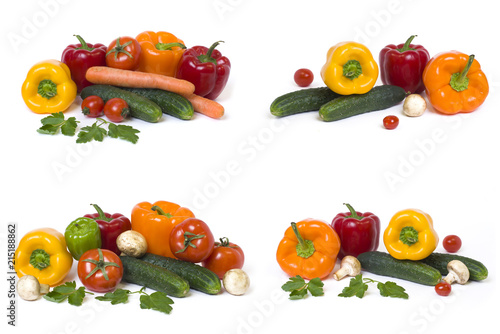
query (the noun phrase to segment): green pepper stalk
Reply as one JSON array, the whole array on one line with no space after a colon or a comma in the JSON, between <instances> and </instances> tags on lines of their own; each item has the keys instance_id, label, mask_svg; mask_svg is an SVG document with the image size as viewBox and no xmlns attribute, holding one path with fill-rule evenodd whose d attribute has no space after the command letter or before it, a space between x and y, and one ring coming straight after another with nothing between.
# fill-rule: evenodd
<instances>
[{"instance_id":1,"label":"green pepper stalk","mask_svg":"<svg viewBox=\"0 0 500 334\"><path fill-rule=\"evenodd\" d=\"M81 256L88 250L92 249L101 248L101 237L99 225L95 220L87 217L80 217L69 224L65 232L65 239L69 250L74 259L79 260Z\"/></svg>"}]
</instances>

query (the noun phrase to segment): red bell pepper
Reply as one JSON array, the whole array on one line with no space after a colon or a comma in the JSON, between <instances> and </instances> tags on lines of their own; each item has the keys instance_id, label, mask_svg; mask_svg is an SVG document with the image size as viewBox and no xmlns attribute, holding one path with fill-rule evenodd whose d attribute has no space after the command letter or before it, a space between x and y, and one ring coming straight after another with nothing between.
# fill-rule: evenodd
<instances>
[{"instance_id":1,"label":"red bell pepper","mask_svg":"<svg viewBox=\"0 0 500 334\"><path fill-rule=\"evenodd\" d=\"M119 235L123 232L131 229L131 224L130 219L119 213L111 214L103 212L101 208L97 204L92 204L98 213L88 214L84 216L95 220L99 226L100 231L101 233L102 249L107 249L112 251L118 255L122 254L121 253L116 244L116 240Z\"/></svg>"},{"instance_id":2,"label":"red bell pepper","mask_svg":"<svg viewBox=\"0 0 500 334\"><path fill-rule=\"evenodd\" d=\"M202 46L195 46L186 50L183 54L179 62L176 77L182 79L189 81L195 85L195 89L194 94L213 100L217 98L222 92L225 87L229 77L231 65L229 59L221 54L216 48L222 41L217 41L209 48Z\"/></svg>"},{"instance_id":3,"label":"red bell pepper","mask_svg":"<svg viewBox=\"0 0 500 334\"><path fill-rule=\"evenodd\" d=\"M406 92L415 93L421 93L425 88L422 79L423 70L430 58L429 53L423 46L419 45L410 44L416 35L412 35L404 44L395 45L393 44L388 45L381 50L379 56L379 61L382 84L401 86Z\"/></svg>"},{"instance_id":4,"label":"red bell pepper","mask_svg":"<svg viewBox=\"0 0 500 334\"><path fill-rule=\"evenodd\" d=\"M75 35L81 43L77 44L72 44L66 47L61 56L61 61L69 67L72 80L76 83L78 93L85 87L92 85L85 77L85 75L88 69L93 66L106 66L106 59L105 61L107 46L99 43L95 44L87 44L79 35Z\"/></svg>"},{"instance_id":5,"label":"red bell pepper","mask_svg":"<svg viewBox=\"0 0 500 334\"><path fill-rule=\"evenodd\" d=\"M365 252L377 250L379 244L380 228L380 219L372 213L368 212L363 213L355 211L350 204L345 204L351 212L337 214L332 221L331 225L337 233L341 241L341 248L339 254L339 258L349 255L357 257L360 254Z\"/></svg>"}]
</instances>

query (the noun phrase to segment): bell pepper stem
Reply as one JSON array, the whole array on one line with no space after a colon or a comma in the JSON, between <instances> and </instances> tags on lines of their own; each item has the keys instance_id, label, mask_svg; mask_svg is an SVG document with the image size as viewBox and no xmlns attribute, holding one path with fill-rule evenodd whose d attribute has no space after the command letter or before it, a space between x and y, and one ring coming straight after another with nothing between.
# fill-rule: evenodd
<instances>
[{"instance_id":1,"label":"bell pepper stem","mask_svg":"<svg viewBox=\"0 0 500 334\"><path fill-rule=\"evenodd\" d=\"M57 95L57 85L52 81L48 79L45 79L40 81L38 88L37 93L43 97L49 99Z\"/></svg>"},{"instance_id":2,"label":"bell pepper stem","mask_svg":"<svg viewBox=\"0 0 500 334\"><path fill-rule=\"evenodd\" d=\"M35 268L41 270L42 270L50 266L50 256L45 250L41 249L36 249L31 254L29 263Z\"/></svg>"},{"instance_id":3,"label":"bell pepper stem","mask_svg":"<svg viewBox=\"0 0 500 334\"><path fill-rule=\"evenodd\" d=\"M308 258L314 254L315 250L313 242L310 240L304 239L299 232L295 222L292 222L291 224L293 232L297 238L298 242L296 249L297 255L304 258Z\"/></svg>"},{"instance_id":4,"label":"bell pepper stem","mask_svg":"<svg viewBox=\"0 0 500 334\"><path fill-rule=\"evenodd\" d=\"M455 91L460 92L467 89L468 87L469 79L467 76L469 70L473 62L475 57L474 55L470 55L467 63L465 67L461 72L457 72L453 74L452 75L450 81L450 85Z\"/></svg>"},{"instance_id":5,"label":"bell pepper stem","mask_svg":"<svg viewBox=\"0 0 500 334\"><path fill-rule=\"evenodd\" d=\"M74 36L78 39L81 45L80 47L76 48L75 49L75 50L79 50L81 49L85 50L90 51L94 50L94 48L88 46L88 45L82 37L78 35L72 35Z\"/></svg>"},{"instance_id":6,"label":"bell pepper stem","mask_svg":"<svg viewBox=\"0 0 500 334\"><path fill-rule=\"evenodd\" d=\"M158 43L155 45L156 49L160 50L161 51L170 50L174 47L179 47L182 49L186 49L186 47L184 44L176 42L171 42L173 43Z\"/></svg>"},{"instance_id":7,"label":"bell pepper stem","mask_svg":"<svg viewBox=\"0 0 500 334\"><path fill-rule=\"evenodd\" d=\"M169 218L174 217L169 213L167 213L162 209L158 206L157 207L156 205L151 208L152 211L156 211L158 215L162 215L167 217Z\"/></svg>"},{"instance_id":8,"label":"bell pepper stem","mask_svg":"<svg viewBox=\"0 0 500 334\"><path fill-rule=\"evenodd\" d=\"M418 232L414 227L410 226L406 226L401 230L400 235L400 241L407 245L411 246L417 242L418 242Z\"/></svg>"},{"instance_id":9,"label":"bell pepper stem","mask_svg":"<svg viewBox=\"0 0 500 334\"><path fill-rule=\"evenodd\" d=\"M111 221L113 219L106 217L106 216L101 208L96 204L91 204L96 210L99 215L96 219L107 221Z\"/></svg>"},{"instance_id":10,"label":"bell pepper stem","mask_svg":"<svg viewBox=\"0 0 500 334\"><path fill-rule=\"evenodd\" d=\"M203 54L197 57L199 61L203 63L207 62L211 62L215 64L217 63L216 61L212 56L212 54L215 49L220 43L225 43L222 41L217 41L211 45L206 54Z\"/></svg>"},{"instance_id":11,"label":"bell pepper stem","mask_svg":"<svg viewBox=\"0 0 500 334\"><path fill-rule=\"evenodd\" d=\"M412 41L418 35L414 35L410 36L403 46L404 47L402 47L398 49L397 50L402 53L403 52L411 50L415 50L414 49L410 47L410 45Z\"/></svg>"},{"instance_id":12,"label":"bell pepper stem","mask_svg":"<svg viewBox=\"0 0 500 334\"><path fill-rule=\"evenodd\" d=\"M343 75L347 78L351 80L353 80L360 76L362 73L362 69L361 64L356 60L352 59L348 61L343 65Z\"/></svg>"},{"instance_id":13,"label":"bell pepper stem","mask_svg":"<svg viewBox=\"0 0 500 334\"><path fill-rule=\"evenodd\" d=\"M353 218L359 220L360 220L364 217L359 216L352 206L350 204L346 203L343 204L346 205L350 212L350 215L346 216L346 218Z\"/></svg>"}]
</instances>

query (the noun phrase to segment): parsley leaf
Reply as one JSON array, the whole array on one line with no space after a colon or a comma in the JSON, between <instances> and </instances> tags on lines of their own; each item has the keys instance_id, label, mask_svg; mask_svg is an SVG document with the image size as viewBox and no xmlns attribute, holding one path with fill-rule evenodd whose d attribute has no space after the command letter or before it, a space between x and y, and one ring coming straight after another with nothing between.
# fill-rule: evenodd
<instances>
[{"instance_id":1,"label":"parsley leaf","mask_svg":"<svg viewBox=\"0 0 500 334\"><path fill-rule=\"evenodd\" d=\"M311 279L308 284L300 275L298 275L290 278L281 288L285 291L290 293L289 298L293 300L305 298L309 292L313 296L321 296L324 294L323 289L324 283L318 278Z\"/></svg>"},{"instance_id":2,"label":"parsley leaf","mask_svg":"<svg viewBox=\"0 0 500 334\"><path fill-rule=\"evenodd\" d=\"M128 301L128 297L132 292L128 290L122 289L117 289L113 292L109 292L104 295L105 296L100 296L96 297L97 300L102 301L110 301L112 305L120 304L121 303L125 303Z\"/></svg>"},{"instance_id":3,"label":"parsley leaf","mask_svg":"<svg viewBox=\"0 0 500 334\"><path fill-rule=\"evenodd\" d=\"M78 306L82 305L83 300L86 294L93 294L93 293L86 291L83 286L77 289L76 288L76 282L72 281L56 287L50 292L43 296L48 301L60 303L68 299L68 303L75 306Z\"/></svg>"},{"instance_id":4,"label":"parsley leaf","mask_svg":"<svg viewBox=\"0 0 500 334\"><path fill-rule=\"evenodd\" d=\"M368 285L363 281L361 273L355 277L350 280L350 282L349 286L344 288L342 292L337 296L344 297L350 297L355 296L359 298L362 298L368 288Z\"/></svg>"},{"instance_id":5,"label":"parsley leaf","mask_svg":"<svg viewBox=\"0 0 500 334\"><path fill-rule=\"evenodd\" d=\"M91 141L94 140L101 142L103 141L103 137L107 135L107 131L101 127L101 126L106 123L102 122L100 124L98 120L91 126L87 126L82 128L78 134L78 139L75 141L78 143L86 143Z\"/></svg>"},{"instance_id":6,"label":"parsley leaf","mask_svg":"<svg viewBox=\"0 0 500 334\"><path fill-rule=\"evenodd\" d=\"M381 295L385 297L390 297L408 299L409 297L404 288L391 281L389 281L385 283L378 282L377 287L379 290Z\"/></svg>"},{"instance_id":7,"label":"parsley leaf","mask_svg":"<svg viewBox=\"0 0 500 334\"><path fill-rule=\"evenodd\" d=\"M140 305L141 309L150 309L159 311L168 314L172 311L172 307L170 305L174 303L172 299L171 299L165 294L161 292L155 292L150 295L144 294L140 296Z\"/></svg>"},{"instance_id":8,"label":"parsley leaf","mask_svg":"<svg viewBox=\"0 0 500 334\"><path fill-rule=\"evenodd\" d=\"M78 122L75 117L70 117L66 121L63 112L56 112L58 113L53 113L49 116L46 117L41 120L42 126L36 131L42 134L48 134L55 135L60 129L62 134L67 136L71 136L75 135Z\"/></svg>"},{"instance_id":9,"label":"parsley leaf","mask_svg":"<svg viewBox=\"0 0 500 334\"><path fill-rule=\"evenodd\" d=\"M138 140L139 137L135 134L141 132L138 130L133 128L133 127L125 125L118 125L111 123L110 123L108 127L108 135L113 138L118 138L126 140L135 144Z\"/></svg>"}]
</instances>

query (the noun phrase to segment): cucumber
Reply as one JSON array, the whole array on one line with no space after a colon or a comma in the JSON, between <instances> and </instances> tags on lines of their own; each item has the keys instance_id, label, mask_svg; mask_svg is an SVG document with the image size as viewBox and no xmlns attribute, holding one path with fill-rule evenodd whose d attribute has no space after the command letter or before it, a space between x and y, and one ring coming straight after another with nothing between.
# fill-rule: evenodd
<instances>
[{"instance_id":1,"label":"cucumber","mask_svg":"<svg viewBox=\"0 0 500 334\"><path fill-rule=\"evenodd\" d=\"M309 111L317 111L324 104L336 98L341 96L327 87L320 87L318 88L309 88L296 91L285 94L275 99L272 103L270 107L271 114L275 116L281 117Z\"/></svg>"},{"instance_id":2,"label":"cucumber","mask_svg":"<svg viewBox=\"0 0 500 334\"><path fill-rule=\"evenodd\" d=\"M123 280L127 282L137 284L158 291L162 292L174 297L185 297L189 291L190 287L188 282L184 279L171 271L159 266L143 261L139 259L127 256L120 256L123 266L124 271L123 276Z\"/></svg>"},{"instance_id":3,"label":"cucumber","mask_svg":"<svg viewBox=\"0 0 500 334\"><path fill-rule=\"evenodd\" d=\"M217 275L208 269L196 264L189 262L167 257L165 257L149 253L146 253L141 259L141 260L167 269L175 273L189 282L190 288L209 294L218 294L221 290L221 282Z\"/></svg>"},{"instance_id":4,"label":"cucumber","mask_svg":"<svg viewBox=\"0 0 500 334\"><path fill-rule=\"evenodd\" d=\"M488 276L488 271L486 267L480 262L476 260L466 257L458 255L453 254L439 253L433 253L425 259L419 261L431 266L440 271L443 276L448 274L447 264L453 260L458 260L462 262L466 265L469 270L470 276L469 280L480 281L486 279Z\"/></svg>"},{"instance_id":5,"label":"cucumber","mask_svg":"<svg viewBox=\"0 0 500 334\"><path fill-rule=\"evenodd\" d=\"M114 86L106 85L93 85L83 88L80 94L82 99L92 95L96 95L102 98L105 102L112 98L120 98L126 101L129 107L131 116L148 122L155 123L161 119L162 115L162 109L154 102L142 96L127 91Z\"/></svg>"},{"instance_id":6,"label":"cucumber","mask_svg":"<svg viewBox=\"0 0 500 334\"><path fill-rule=\"evenodd\" d=\"M442 280L442 274L436 269L419 261L403 260L398 260L392 257L390 254L377 251L369 251L361 254L357 256L363 270L379 275L392 277L410 281L421 284L434 286Z\"/></svg>"},{"instance_id":7,"label":"cucumber","mask_svg":"<svg viewBox=\"0 0 500 334\"><path fill-rule=\"evenodd\" d=\"M354 116L373 111L386 109L395 105L403 101L406 96L406 93L403 88L392 85L383 85L372 88L369 92L363 94L356 94L343 96L326 103L319 108L319 113L322 120L327 122L339 120Z\"/></svg>"},{"instance_id":8,"label":"cucumber","mask_svg":"<svg viewBox=\"0 0 500 334\"><path fill-rule=\"evenodd\" d=\"M194 109L190 101L186 98L178 94L160 89L134 88L130 88L120 87L123 89L128 91L139 95L149 99L159 105L163 113L183 120L189 120L193 117Z\"/></svg>"}]
</instances>

